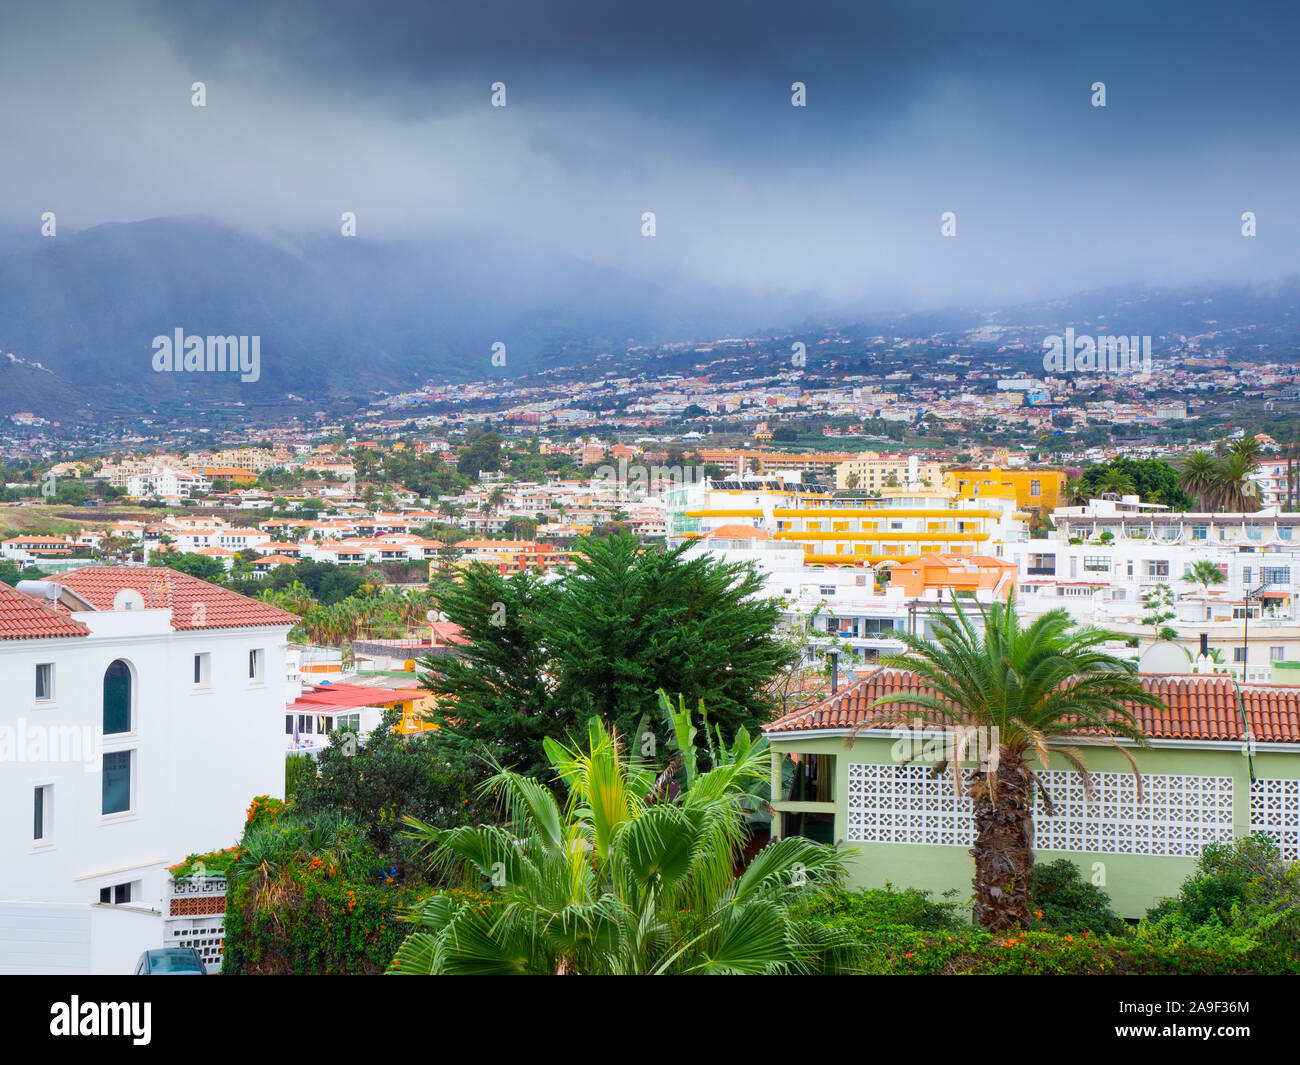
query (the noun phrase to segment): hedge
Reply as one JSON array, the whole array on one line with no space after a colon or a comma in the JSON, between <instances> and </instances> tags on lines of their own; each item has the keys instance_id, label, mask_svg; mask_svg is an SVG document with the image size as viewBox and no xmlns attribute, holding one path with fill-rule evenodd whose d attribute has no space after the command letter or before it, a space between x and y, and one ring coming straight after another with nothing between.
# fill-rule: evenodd
<instances>
[{"instance_id":1,"label":"hedge","mask_svg":"<svg viewBox=\"0 0 1300 1065\"><path fill-rule=\"evenodd\" d=\"M885 888L858 892L834 891L809 899L801 911L829 926L849 929L857 935L866 950L866 971L873 974L1150 975L1154 974L1227 975L1300 973L1300 953L1294 945L1234 932L1215 920L1198 926L1177 915L1139 924L1134 930L1117 935L1057 933L1044 926L1011 934L992 935L962 922L953 904L929 902L926 892Z\"/></svg>"},{"instance_id":2,"label":"hedge","mask_svg":"<svg viewBox=\"0 0 1300 1065\"><path fill-rule=\"evenodd\" d=\"M284 867L270 881L244 876L232 885L227 897L223 974L376 974L384 972L409 930L398 915L430 889L408 885L362 883L330 872L314 860Z\"/></svg>"}]
</instances>

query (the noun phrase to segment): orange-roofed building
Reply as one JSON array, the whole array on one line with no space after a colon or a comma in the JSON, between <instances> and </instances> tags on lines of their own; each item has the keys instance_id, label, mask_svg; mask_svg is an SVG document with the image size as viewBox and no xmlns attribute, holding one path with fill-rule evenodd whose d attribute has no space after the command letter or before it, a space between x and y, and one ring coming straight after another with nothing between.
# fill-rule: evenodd
<instances>
[{"instance_id":1,"label":"orange-roofed building","mask_svg":"<svg viewBox=\"0 0 1300 1065\"><path fill-rule=\"evenodd\" d=\"M889 568L891 584L902 588L906 597L920 599L938 597L945 600L951 594L991 592L996 599L1004 599L1014 590L1017 567L1014 562L990 556L941 554L925 556L910 562L895 564Z\"/></svg>"},{"instance_id":2,"label":"orange-roofed building","mask_svg":"<svg viewBox=\"0 0 1300 1065\"><path fill-rule=\"evenodd\" d=\"M704 539L713 540L758 540L769 541L773 538L767 531L741 523L729 523L720 526L704 534Z\"/></svg>"}]
</instances>

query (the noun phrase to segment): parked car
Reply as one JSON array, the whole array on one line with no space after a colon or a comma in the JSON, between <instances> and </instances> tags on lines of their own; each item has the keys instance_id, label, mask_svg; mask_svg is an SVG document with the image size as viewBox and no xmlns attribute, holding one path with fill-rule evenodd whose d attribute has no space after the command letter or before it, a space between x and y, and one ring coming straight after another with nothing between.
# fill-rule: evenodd
<instances>
[{"instance_id":1,"label":"parked car","mask_svg":"<svg viewBox=\"0 0 1300 1065\"><path fill-rule=\"evenodd\" d=\"M145 951L140 957L134 971L134 975L204 975L206 971L203 963L196 951L192 948L173 947Z\"/></svg>"}]
</instances>

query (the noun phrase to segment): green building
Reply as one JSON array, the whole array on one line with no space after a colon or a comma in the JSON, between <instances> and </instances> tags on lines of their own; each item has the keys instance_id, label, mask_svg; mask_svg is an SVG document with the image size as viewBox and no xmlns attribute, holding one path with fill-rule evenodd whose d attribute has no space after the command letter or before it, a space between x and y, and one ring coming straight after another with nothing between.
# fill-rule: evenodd
<instances>
[{"instance_id":1,"label":"green building","mask_svg":"<svg viewBox=\"0 0 1300 1065\"><path fill-rule=\"evenodd\" d=\"M1280 845L1285 860L1300 860L1300 687L1241 685L1222 675L1146 675L1143 684L1165 701L1166 710L1131 707L1151 745L1146 749L1129 746L1142 774L1142 796L1127 758L1107 742L1079 733L1069 745L1083 750L1094 779L1094 796L1088 801L1077 773L1055 756L1041 778L1054 803L1054 817L1047 814L1041 795L1035 797L1035 860L1072 859L1087 878L1103 887L1120 916L1137 917L1179 888L1205 844L1264 830ZM801 835L846 848L854 887L913 887L970 897L973 833L970 800L957 794L951 773L933 773L951 747L951 735L928 713L903 703L870 710L873 700L887 694L922 690L917 676L882 668L825 700L782 717L764 729L772 748L773 836Z\"/></svg>"}]
</instances>

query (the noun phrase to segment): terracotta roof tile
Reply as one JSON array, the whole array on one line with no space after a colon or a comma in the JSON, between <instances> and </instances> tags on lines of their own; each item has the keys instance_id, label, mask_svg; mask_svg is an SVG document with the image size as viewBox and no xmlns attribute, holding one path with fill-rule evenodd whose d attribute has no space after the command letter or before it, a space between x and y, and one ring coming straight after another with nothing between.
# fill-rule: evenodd
<instances>
[{"instance_id":1,"label":"terracotta roof tile","mask_svg":"<svg viewBox=\"0 0 1300 1065\"><path fill-rule=\"evenodd\" d=\"M30 639L83 636L89 635L90 631L84 624L65 615L36 599L19 592L9 585L0 583L0 640Z\"/></svg>"},{"instance_id":2,"label":"terracotta roof tile","mask_svg":"<svg viewBox=\"0 0 1300 1065\"><path fill-rule=\"evenodd\" d=\"M382 706L396 702L414 702L424 693L416 689L390 689L340 683L318 686L303 692L295 702L289 705L291 709L307 710L331 708L339 709Z\"/></svg>"},{"instance_id":3,"label":"terracotta roof tile","mask_svg":"<svg viewBox=\"0 0 1300 1065\"><path fill-rule=\"evenodd\" d=\"M1166 705L1166 710L1129 706L1143 732L1151 738L1214 741L1241 741L1244 737L1242 717L1243 710L1251 735L1259 742L1300 743L1300 687L1255 685L1241 686L1241 705L1237 700L1238 687L1230 677L1219 675L1140 675L1140 679L1148 692L1158 695ZM831 697L788 714L764 727L767 735L854 728L865 724L872 702L885 695L909 692L931 692L914 673L880 668ZM884 705L871 711L872 727L885 728L905 726L918 717L926 721L936 721L935 715L910 703Z\"/></svg>"},{"instance_id":4,"label":"terracotta roof tile","mask_svg":"<svg viewBox=\"0 0 1300 1065\"><path fill-rule=\"evenodd\" d=\"M115 594L126 588L134 589L144 596L146 607L172 607L172 628L178 631L274 625L291 625L297 621L296 615L167 567L87 567L61 574L57 580L99 610L112 610Z\"/></svg>"}]
</instances>

